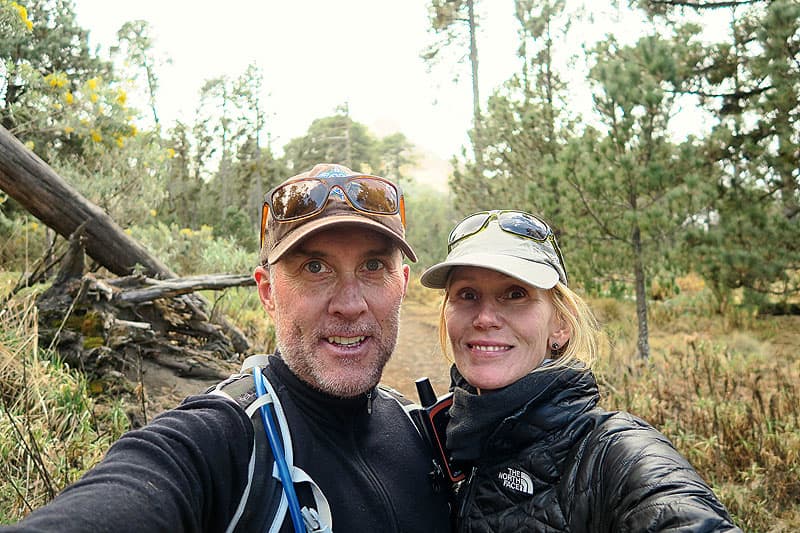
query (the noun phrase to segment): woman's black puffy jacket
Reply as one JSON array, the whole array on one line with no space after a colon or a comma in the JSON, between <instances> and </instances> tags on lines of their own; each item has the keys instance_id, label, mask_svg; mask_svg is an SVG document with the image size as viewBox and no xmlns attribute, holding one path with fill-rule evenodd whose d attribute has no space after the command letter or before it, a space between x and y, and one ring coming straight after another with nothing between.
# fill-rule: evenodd
<instances>
[{"instance_id":1,"label":"woman's black puffy jacket","mask_svg":"<svg viewBox=\"0 0 800 533\"><path fill-rule=\"evenodd\" d=\"M667 438L647 423L627 413L605 411L595 406L599 397L596 382L591 372L573 368L555 368L530 374L505 390L478 397L454 368L455 394L447 436L448 444L456 457L463 459L480 449L480 456L468 480L458 492L458 532L582 532L603 533L673 531L697 532L738 531L725 508L685 458L676 451ZM506 395L502 402L480 403L497 394Z\"/></svg>"}]
</instances>

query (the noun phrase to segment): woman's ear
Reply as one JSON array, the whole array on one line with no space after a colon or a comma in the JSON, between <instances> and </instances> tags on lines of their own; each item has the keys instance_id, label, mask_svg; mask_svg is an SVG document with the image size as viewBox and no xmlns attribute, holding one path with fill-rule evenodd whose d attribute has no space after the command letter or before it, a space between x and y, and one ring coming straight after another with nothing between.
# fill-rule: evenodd
<instances>
[{"instance_id":1,"label":"woman's ear","mask_svg":"<svg viewBox=\"0 0 800 533\"><path fill-rule=\"evenodd\" d=\"M568 322L559 314L553 317L553 318L548 340L548 346L552 347L557 344L559 348L553 349L556 351L567 344L571 337L571 329Z\"/></svg>"}]
</instances>

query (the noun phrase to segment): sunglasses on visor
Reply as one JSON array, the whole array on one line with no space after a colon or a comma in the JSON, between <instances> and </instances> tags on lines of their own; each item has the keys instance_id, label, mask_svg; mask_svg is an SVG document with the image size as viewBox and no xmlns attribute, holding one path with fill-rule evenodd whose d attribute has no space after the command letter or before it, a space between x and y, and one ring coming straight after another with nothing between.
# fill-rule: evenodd
<instances>
[{"instance_id":1,"label":"sunglasses on visor","mask_svg":"<svg viewBox=\"0 0 800 533\"><path fill-rule=\"evenodd\" d=\"M322 212L335 189L354 210L371 215L400 215L403 228L405 225L404 198L400 187L382 177L361 174L346 176L334 176L323 178L312 177L284 183L266 193L262 209L261 232L261 246L263 246L267 221L270 212L277 222L292 222L315 216Z\"/></svg>"},{"instance_id":2,"label":"sunglasses on visor","mask_svg":"<svg viewBox=\"0 0 800 533\"><path fill-rule=\"evenodd\" d=\"M554 233L548 224L539 218L526 212L510 210L494 210L475 213L466 217L451 231L448 240L448 254L452 251L453 247L461 241L478 233L487 227L491 220L497 220L498 226L504 231L520 237L527 238L541 243L550 242L562 269L564 270L565 282L567 276L565 263Z\"/></svg>"}]
</instances>

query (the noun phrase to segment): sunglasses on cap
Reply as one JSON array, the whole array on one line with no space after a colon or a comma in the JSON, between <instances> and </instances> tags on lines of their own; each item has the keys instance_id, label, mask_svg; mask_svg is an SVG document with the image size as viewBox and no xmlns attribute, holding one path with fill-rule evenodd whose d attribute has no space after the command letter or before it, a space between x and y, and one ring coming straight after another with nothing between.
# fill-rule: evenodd
<instances>
[{"instance_id":1,"label":"sunglasses on cap","mask_svg":"<svg viewBox=\"0 0 800 533\"><path fill-rule=\"evenodd\" d=\"M564 271L565 281L567 276L565 265L561 251L551 227L543 220L529 213L513 210L492 210L471 214L461 221L451 232L448 239L448 254L461 241L478 233L487 227L491 220L497 220L498 226L504 231L511 234L543 243L550 242Z\"/></svg>"},{"instance_id":2,"label":"sunglasses on cap","mask_svg":"<svg viewBox=\"0 0 800 533\"><path fill-rule=\"evenodd\" d=\"M261 231L261 247L263 245L268 217L270 213L277 222L294 222L315 216L323 212L332 192L342 198L356 211L372 215L400 215L402 226L406 226L403 195L399 186L381 177L362 174L345 176L315 177L304 178L284 183L267 192L262 208Z\"/></svg>"}]
</instances>

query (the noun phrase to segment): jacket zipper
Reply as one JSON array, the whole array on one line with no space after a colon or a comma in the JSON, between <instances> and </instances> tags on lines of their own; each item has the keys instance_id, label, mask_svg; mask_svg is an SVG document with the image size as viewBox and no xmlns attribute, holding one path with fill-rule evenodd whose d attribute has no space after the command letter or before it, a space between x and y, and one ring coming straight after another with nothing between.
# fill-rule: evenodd
<instances>
[{"instance_id":1,"label":"jacket zipper","mask_svg":"<svg viewBox=\"0 0 800 533\"><path fill-rule=\"evenodd\" d=\"M457 517L457 531L464 531L464 526L467 508L468 508L473 496L473 483L478 466L473 466L468 477L465 482L465 486L462 486L462 490L466 490L466 492L461 500Z\"/></svg>"},{"instance_id":2,"label":"jacket zipper","mask_svg":"<svg viewBox=\"0 0 800 533\"><path fill-rule=\"evenodd\" d=\"M353 448L359 461L363 468L363 470L372 483L375 488L375 493L383 503L389 519L388 523L397 524L396 514L390 498L384 486L381 482L379 478L368 464L364 458L360 446L357 445L357 440L355 436L355 427L356 422L354 419L351 431L351 437L353 440ZM371 416L373 408L374 395L372 389L366 393L367 401L367 414Z\"/></svg>"}]
</instances>

